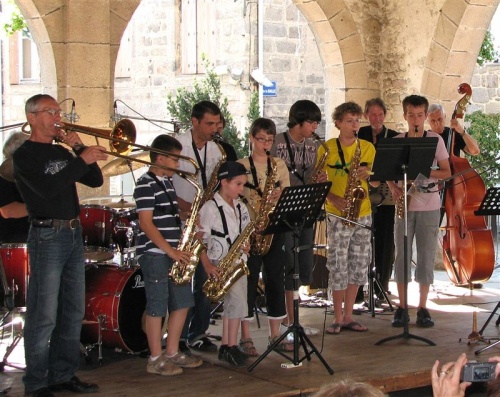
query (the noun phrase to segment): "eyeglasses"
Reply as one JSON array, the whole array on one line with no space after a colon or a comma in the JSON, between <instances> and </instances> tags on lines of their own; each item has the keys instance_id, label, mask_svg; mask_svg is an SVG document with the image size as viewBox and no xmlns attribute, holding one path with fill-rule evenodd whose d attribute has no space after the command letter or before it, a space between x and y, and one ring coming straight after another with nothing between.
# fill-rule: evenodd
<instances>
[{"instance_id":1,"label":"eyeglasses","mask_svg":"<svg viewBox=\"0 0 500 397\"><path fill-rule=\"evenodd\" d=\"M274 143L275 138L266 139L262 137L254 137L254 139L261 143L272 143L270 144Z\"/></svg>"},{"instance_id":2,"label":"eyeglasses","mask_svg":"<svg viewBox=\"0 0 500 397\"><path fill-rule=\"evenodd\" d=\"M305 120L305 121L313 126L315 125L318 126L321 124L321 121L309 120Z\"/></svg>"},{"instance_id":3,"label":"eyeglasses","mask_svg":"<svg viewBox=\"0 0 500 397\"><path fill-rule=\"evenodd\" d=\"M62 109L47 109L43 110L30 112L36 114L36 113L45 112L49 113L52 117L56 116L57 115L62 116L64 113Z\"/></svg>"},{"instance_id":4,"label":"eyeglasses","mask_svg":"<svg viewBox=\"0 0 500 397\"><path fill-rule=\"evenodd\" d=\"M358 124L362 122L362 119L359 119L355 118L357 119L348 119L344 121L346 123L351 124L355 124L359 123Z\"/></svg>"}]
</instances>

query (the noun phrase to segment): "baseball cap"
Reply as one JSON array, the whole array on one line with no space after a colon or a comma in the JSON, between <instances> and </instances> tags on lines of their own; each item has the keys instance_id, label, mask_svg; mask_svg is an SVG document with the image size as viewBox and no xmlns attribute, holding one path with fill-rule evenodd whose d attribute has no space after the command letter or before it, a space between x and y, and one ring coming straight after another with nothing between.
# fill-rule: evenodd
<instances>
[{"instance_id":1,"label":"baseball cap","mask_svg":"<svg viewBox=\"0 0 500 397\"><path fill-rule=\"evenodd\" d=\"M217 177L219 181L223 179L232 178L237 176L249 174L243 164L237 162L231 161L227 161L222 163L218 170Z\"/></svg>"}]
</instances>

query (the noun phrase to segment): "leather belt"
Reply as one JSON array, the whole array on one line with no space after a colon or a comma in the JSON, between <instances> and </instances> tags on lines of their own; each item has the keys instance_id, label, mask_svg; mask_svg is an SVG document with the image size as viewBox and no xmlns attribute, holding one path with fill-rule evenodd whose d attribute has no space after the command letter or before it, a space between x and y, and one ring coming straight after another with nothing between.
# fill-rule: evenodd
<instances>
[{"instance_id":1,"label":"leather belt","mask_svg":"<svg viewBox=\"0 0 500 397\"><path fill-rule=\"evenodd\" d=\"M80 223L79 218L69 219L71 220L59 219L46 219L34 218L30 220L32 227L50 228L54 227L55 228L66 228L75 229Z\"/></svg>"}]
</instances>

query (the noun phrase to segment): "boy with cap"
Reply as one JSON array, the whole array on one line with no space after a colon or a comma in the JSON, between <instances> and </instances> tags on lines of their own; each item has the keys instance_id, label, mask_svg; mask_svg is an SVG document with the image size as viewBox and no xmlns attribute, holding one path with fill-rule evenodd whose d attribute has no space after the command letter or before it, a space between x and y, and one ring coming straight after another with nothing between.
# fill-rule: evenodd
<instances>
[{"instance_id":1,"label":"boy with cap","mask_svg":"<svg viewBox=\"0 0 500 397\"><path fill-rule=\"evenodd\" d=\"M232 245L241 233L250 222L250 217L247 207L238 198L243 192L244 186L247 180L247 171L243 165L236 162L229 161L222 164L218 171L218 186L213 198L204 204L199 213L202 238L207 245L207 251L200 254L200 260L209 278L218 277L217 267L212 266L218 264L227 254ZM223 326L221 346L219 352L219 360L228 362L232 366L245 366L246 355L238 349L238 333L240 321L248 315L247 299L247 277L240 277L231 287L224 298ZM248 252L248 243L242 249L242 256L245 260Z\"/></svg>"}]
</instances>

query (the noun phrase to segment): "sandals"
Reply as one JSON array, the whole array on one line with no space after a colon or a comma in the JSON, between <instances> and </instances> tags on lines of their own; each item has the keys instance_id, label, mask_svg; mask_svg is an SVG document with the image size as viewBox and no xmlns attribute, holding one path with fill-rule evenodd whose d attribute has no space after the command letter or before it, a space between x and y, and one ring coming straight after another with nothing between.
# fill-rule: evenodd
<instances>
[{"instance_id":1,"label":"sandals","mask_svg":"<svg viewBox=\"0 0 500 397\"><path fill-rule=\"evenodd\" d=\"M286 338L279 343L279 344L274 347L274 350L284 352L293 352L294 348L293 341L292 343L286 340ZM269 337L268 347L269 347L280 337L278 336L277 336L273 338Z\"/></svg>"},{"instance_id":2,"label":"sandals","mask_svg":"<svg viewBox=\"0 0 500 397\"><path fill-rule=\"evenodd\" d=\"M360 323L356 321L353 321L347 324L343 324L341 325L343 329L352 330L350 331L359 332L367 332L368 330L368 328Z\"/></svg>"},{"instance_id":3,"label":"sandals","mask_svg":"<svg viewBox=\"0 0 500 397\"><path fill-rule=\"evenodd\" d=\"M251 338L247 338L245 339L241 339L239 342L239 350L246 354L247 356L251 356L254 357L259 356L259 354L256 349Z\"/></svg>"},{"instance_id":4,"label":"sandals","mask_svg":"<svg viewBox=\"0 0 500 397\"><path fill-rule=\"evenodd\" d=\"M341 323L333 323L325 329L325 333L329 334L336 335L340 334L343 324Z\"/></svg>"}]
</instances>

